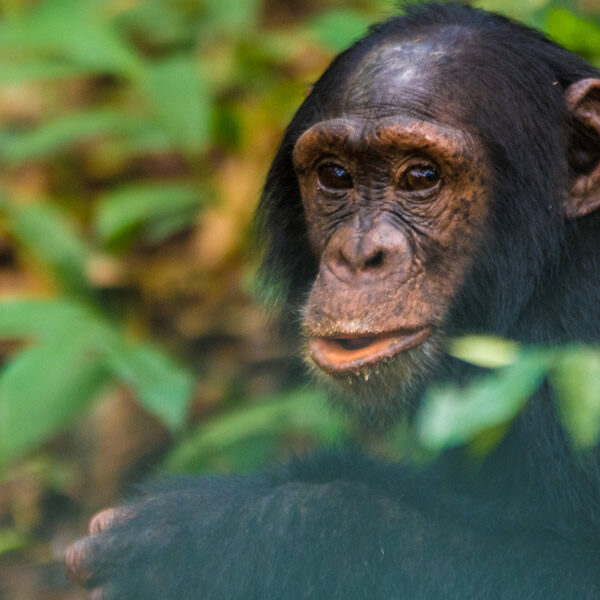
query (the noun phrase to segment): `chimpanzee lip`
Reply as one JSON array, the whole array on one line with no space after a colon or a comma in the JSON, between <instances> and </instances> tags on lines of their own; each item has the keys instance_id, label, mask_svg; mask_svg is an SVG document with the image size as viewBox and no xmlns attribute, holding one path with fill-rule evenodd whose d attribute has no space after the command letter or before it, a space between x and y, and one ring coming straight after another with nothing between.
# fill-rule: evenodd
<instances>
[{"instance_id":1,"label":"chimpanzee lip","mask_svg":"<svg viewBox=\"0 0 600 600\"><path fill-rule=\"evenodd\" d=\"M432 327L426 326L416 329L402 329L370 335L342 334L331 336L313 336L308 339L308 352L315 363L323 370L333 375L340 375L359 372L366 367L374 365L383 360L394 356L402 352L419 345L431 335Z\"/></svg>"}]
</instances>

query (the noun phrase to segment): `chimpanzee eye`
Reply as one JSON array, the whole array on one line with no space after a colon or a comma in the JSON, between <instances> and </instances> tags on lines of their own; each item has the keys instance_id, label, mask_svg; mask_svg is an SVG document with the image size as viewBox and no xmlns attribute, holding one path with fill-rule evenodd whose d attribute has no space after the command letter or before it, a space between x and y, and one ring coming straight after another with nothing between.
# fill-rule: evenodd
<instances>
[{"instance_id":1,"label":"chimpanzee eye","mask_svg":"<svg viewBox=\"0 0 600 600\"><path fill-rule=\"evenodd\" d=\"M353 186L353 180L351 175L345 168L338 164L334 163L326 163L319 166L317 171L319 184L325 189L335 191L339 191L351 189Z\"/></svg>"},{"instance_id":2,"label":"chimpanzee eye","mask_svg":"<svg viewBox=\"0 0 600 600\"><path fill-rule=\"evenodd\" d=\"M406 172L404 173L400 183L401 188L408 191L422 191L430 189L436 186L441 177L437 168L432 165L415 165L408 168Z\"/></svg>"}]
</instances>

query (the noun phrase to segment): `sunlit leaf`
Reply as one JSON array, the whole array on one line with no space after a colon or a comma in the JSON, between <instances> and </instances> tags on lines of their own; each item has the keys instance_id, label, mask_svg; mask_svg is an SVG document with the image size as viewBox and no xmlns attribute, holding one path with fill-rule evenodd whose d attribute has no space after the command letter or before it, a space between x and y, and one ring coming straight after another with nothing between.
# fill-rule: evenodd
<instances>
[{"instance_id":1,"label":"sunlit leaf","mask_svg":"<svg viewBox=\"0 0 600 600\"><path fill-rule=\"evenodd\" d=\"M94 341L87 331L64 331L62 336L49 340L20 352L0 373L0 464L19 456L55 435L72 422L89 404L107 381L107 373L94 351Z\"/></svg>"},{"instance_id":2,"label":"sunlit leaf","mask_svg":"<svg viewBox=\"0 0 600 600\"><path fill-rule=\"evenodd\" d=\"M206 202L206 193L189 184L181 183L154 183L156 184L133 185L115 189L102 196L99 201L96 222L96 229L99 236L105 243L111 243L117 241L137 227L184 214L189 223L200 205Z\"/></svg>"},{"instance_id":3,"label":"sunlit leaf","mask_svg":"<svg viewBox=\"0 0 600 600\"><path fill-rule=\"evenodd\" d=\"M573 442L577 447L586 448L594 446L600 438L600 351L588 348L582 348L577 350L571 350L565 353L559 361L551 376L552 383L557 392L560 411L561 420L570 435Z\"/></svg>"},{"instance_id":4,"label":"sunlit leaf","mask_svg":"<svg viewBox=\"0 0 600 600\"><path fill-rule=\"evenodd\" d=\"M429 393L418 419L418 428L420 439L426 448L437 450L466 443L480 433L489 428L494 428L510 421L516 416L539 385L550 366L553 355L542 351L530 351L518 362L495 373L476 380L464 388L452 387L435 390Z\"/></svg>"},{"instance_id":5,"label":"sunlit leaf","mask_svg":"<svg viewBox=\"0 0 600 600\"><path fill-rule=\"evenodd\" d=\"M515 362L519 355L519 347L517 343L500 338L484 336L465 336L451 341L449 351L451 355L464 361L480 366L488 368L496 368L509 365Z\"/></svg>"}]
</instances>

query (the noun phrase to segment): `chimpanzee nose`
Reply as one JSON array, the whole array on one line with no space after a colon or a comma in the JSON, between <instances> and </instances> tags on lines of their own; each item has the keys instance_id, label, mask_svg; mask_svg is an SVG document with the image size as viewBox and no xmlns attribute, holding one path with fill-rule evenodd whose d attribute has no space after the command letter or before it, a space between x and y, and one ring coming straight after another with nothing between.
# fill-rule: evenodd
<instances>
[{"instance_id":1,"label":"chimpanzee nose","mask_svg":"<svg viewBox=\"0 0 600 600\"><path fill-rule=\"evenodd\" d=\"M344 281L360 282L366 279L379 279L387 276L400 274L409 267L411 254L410 245L405 235L398 229L386 223L375 224L366 232L360 232L357 227L348 226L341 229L332 237L326 249L325 262L326 266L335 276Z\"/></svg>"}]
</instances>

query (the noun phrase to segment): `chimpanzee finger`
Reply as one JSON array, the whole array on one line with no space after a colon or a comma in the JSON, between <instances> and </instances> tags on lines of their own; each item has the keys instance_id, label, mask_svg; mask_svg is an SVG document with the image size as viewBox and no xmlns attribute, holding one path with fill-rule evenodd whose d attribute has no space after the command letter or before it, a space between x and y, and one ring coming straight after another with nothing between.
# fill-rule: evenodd
<instances>
[{"instance_id":1,"label":"chimpanzee finger","mask_svg":"<svg viewBox=\"0 0 600 600\"><path fill-rule=\"evenodd\" d=\"M64 557L64 569L67 576L70 580L81 585L85 585L92 576L92 572L87 569L86 564L85 557L88 552L89 539L85 538L77 541L70 545L65 552Z\"/></svg>"},{"instance_id":2,"label":"chimpanzee finger","mask_svg":"<svg viewBox=\"0 0 600 600\"><path fill-rule=\"evenodd\" d=\"M90 520L88 527L88 534L91 536L101 533L106 532L111 526L124 521L133 516L133 513L127 511L122 508L118 509L113 508L109 508L96 513Z\"/></svg>"},{"instance_id":3,"label":"chimpanzee finger","mask_svg":"<svg viewBox=\"0 0 600 600\"><path fill-rule=\"evenodd\" d=\"M118 564L118 550L115 545L113 537L106 534L99 534L79 540L68 547L65 553L64 563L65 573L70 580L87 589L94 588L105 580Z\"/></svg>"}]
</instances>

